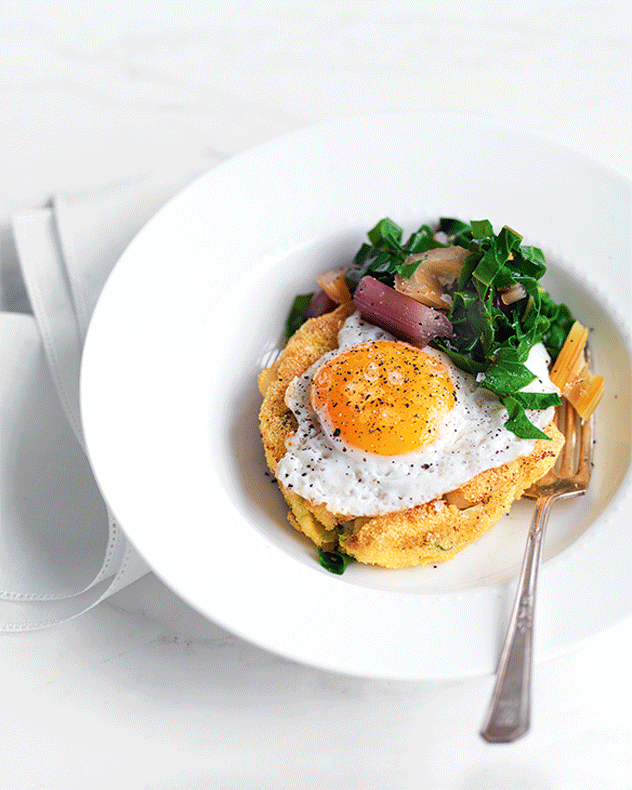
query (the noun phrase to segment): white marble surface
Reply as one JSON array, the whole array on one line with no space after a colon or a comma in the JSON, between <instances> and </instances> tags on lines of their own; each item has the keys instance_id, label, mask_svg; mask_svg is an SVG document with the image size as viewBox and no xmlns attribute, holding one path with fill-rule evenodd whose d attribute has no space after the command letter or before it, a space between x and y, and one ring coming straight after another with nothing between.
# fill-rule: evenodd
<instances>
[{"instance_id":1,"label":"white marble surface","mask_svg":"<svg viewBox=\"0 0 632 790\"><path fill-rule=\"evenodd\" d=\"M3 67L0 77L0 223L4 242L1 284L5 290L19 287L7 227L10 211L41 205L55 191L76 190L154 170L181 152L201 153L213 161L291 129L322 120L375 110L461 108L505 118L568 144L631 176L632 27L629 2L386 2L203 2L156 0L2 3L1 9ZM477 733L492 686L492 677L442 683L396 683L335 675L291 663L254 647L196 615L151 574L78 619L45 631L0 636L0 789L16 790L252 788L522 790L631 787L632 622L625 623L578 650L536 666L534 726L530 734L516 744L490 746Z\"/></svg>"}]
</instances>

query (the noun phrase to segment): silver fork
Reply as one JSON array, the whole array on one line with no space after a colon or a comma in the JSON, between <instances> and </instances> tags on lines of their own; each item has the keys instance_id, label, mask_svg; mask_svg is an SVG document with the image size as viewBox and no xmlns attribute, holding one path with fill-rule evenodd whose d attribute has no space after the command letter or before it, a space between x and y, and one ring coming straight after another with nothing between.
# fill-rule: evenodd
<instances>
[{"instance_id":1,"label":"silver fork","mask_svg":"<svg viewBox=\"0 0 632 790\"><path fill-rule=\"evenodd\" d=\"M566 442L553 469L533 485L523 496L537 500L530 528L511 618L499 662L495 687L481 732L483 738L491 742L512 742L526 733L530 726L533 641L533 621L537 579L544 533L552 502L584 494L589 484L592 466L592 440L593 420L591 416L584 424L573 407L564 398L562 405L557 408L557 424L565 436Z\"/></svg>"}]
</instances>

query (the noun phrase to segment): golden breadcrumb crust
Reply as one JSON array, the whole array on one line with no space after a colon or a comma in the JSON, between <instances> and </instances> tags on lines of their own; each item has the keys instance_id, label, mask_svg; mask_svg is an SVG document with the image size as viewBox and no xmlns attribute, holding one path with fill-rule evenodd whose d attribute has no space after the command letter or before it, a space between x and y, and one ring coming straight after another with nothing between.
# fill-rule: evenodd
<instances>
[{"instance_id":1,"label":"golden breadcrumb crust","mask_svg":"<svg viewBox=\"0 0 632 790\"><path fill-rule=\"evenodd\" d=\"M532 453L478 475L458 489L420 506L376 517L359 517L352 520L328 511L325 506L312 503L280 484L280 489L290 509L288 516L290 523L325 551L339 549L365 563L390 568L434 564L450 559L459 551L491 529L531 484L543 476L554 464L565 439L552 422L543 430L552 440L538 440ZM327 314L307 321L292 337L275 364L260 373L258 382L263 401L260 413L260 428L267 463L272 473L286 450L285 441L297 430L297 422L284 401L288 384L330 350L336 348L338 331L355 308L351 302Z\"/></svg>"}]
</instances>

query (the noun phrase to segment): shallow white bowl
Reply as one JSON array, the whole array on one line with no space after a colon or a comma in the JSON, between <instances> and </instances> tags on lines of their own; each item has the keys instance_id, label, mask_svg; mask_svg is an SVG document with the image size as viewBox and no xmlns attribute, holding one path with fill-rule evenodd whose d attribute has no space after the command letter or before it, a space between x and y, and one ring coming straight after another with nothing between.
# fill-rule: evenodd
<instances>
[{"instance_id":1,"label":"shallow white bowl","mask_svg":"<svg viewBox=\"0 0 632 790\"><path fill-rule=\"evenodd\" d=\"M491 220L496 228L507 223L546 253L549 266L544 283L555 299L565 301L581 321L595 329L590 338L596 369L607 377L607 391L598 412L596 466L588 496L555 506L546 540L536 623L536 659L572 648L632 614L632 543L629 536L631 359L628 332L630 301L630 184L625 178L557 144L488 119L442 114L402 113L354 118L289 134L248 151L215 168L171 201L140 233L122 257L106 285L90 326L83 359L81 402L87 446L99 486L127 535L163 581L196 609L254 643L294 659L336 671L368 676L407 679L471 676L494 671L533 505L522 501L489 534L442 566L391 571L352 564L340 578L320 568L313 545L289 527L281 496L265 472L257 415L260 403L255 377L279 341L293 295L314 290L314 273L349 261L378 219L389 215L408 232L441 216Z\"/></svg>"}]
</instances>

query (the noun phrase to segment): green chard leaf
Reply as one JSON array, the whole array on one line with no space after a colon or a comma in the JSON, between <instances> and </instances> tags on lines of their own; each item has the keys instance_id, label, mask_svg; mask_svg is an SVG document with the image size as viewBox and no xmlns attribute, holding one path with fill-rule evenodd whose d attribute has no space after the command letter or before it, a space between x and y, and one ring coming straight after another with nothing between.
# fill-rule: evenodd
<instances>
[{"instance_id":1,"label":"green chard leaf","mask_svg":"<svg viewBox=\"0 0 632 790\"><path fill-rule=\"evenodd\" d=\"M551 407L561 405L561 398L556 392L527 392L517 391L512 396L524 409L543 410Z\"/></svg>"},{"instance_id":2,"label":"green chard leaf","mask_svg":"<svg viewBox=\"0 0 632 790\"><path fill-rule=\"evenodd\" d=\"M492 224L487 220L473 220L471 223L472 235L474 239L483 239L494 235Z\"/></svg>"},{"instance_id":3,"label":"green chard leaf","mask_svg":"<svg viewBox=\"0 0 632 790\"><path fill-rule=\"evenodd\" d=\"M496 238L496 245L504 260L507 260L511 252L519 248L522 237L510 228L508 226L504 226L501 230Z\"/></svg>"},{"instance_id":4,"label":"green chard leaf","mask_svg":"<svg viewBox=\"0 0 632 790\"><path fill-rule=\"evenodd\" d=\"M547 293L543 292L540 295L540 315L547 319L548 324L543 331L542 340L552 358L556 358L560 351L574 322L574 318L569 308L563 303L555 304Z\"/></svg>"},{"instance_id":5,"label":"green chard leaf","mask_svg":"<svg viewBox=\"0 0 632 790\"><path fill-rule=\"evenodd\" d=\"M439 223L438 230L446 234L452 244L456 244L467 248L469 243L472 239L472 229L470 225L460 220L453 218L440 218Z\"/></svg>"},{"instance_id":6,"label":"green chard leaf","mask_svg":"<svg viewBox=\"0 0 632 790\"><path fill-rule=\"evenodd\" d=\"M364 242L356 254L353 261L354 266L360 267L363 266L367 258L372 250L372 246Z\"/></svg>"},{"instance_id":7,"label":"green chard leaf","mask_svg":"<svg viewBox=\"0 0 632 790\"><path fill-rule=\"evenodd\" d=\"M388 218L383 218L374 228L369 231L367 235L373 246L383 248L395 247L396 248L400 247L403 231L401 227Z\"/></svg>"},{"instance_id":8,"label":"green chard leaf","mask_svg":"<svg viewBox=\"0 0 632 790\"><path fill-rule=\"evenodd\" d=\"M476 359L464 353L457 351L451 346L449 342L442 339L433 340L433 346L447 354L457 367L469 373L476 374L484 372L487 365L483 362L476 361Z\"/></svg>"},{"instance_id":9,"label":"green chard leaf","mask_svg":"<svg viewBox=\"0 0 632 790\"><path fill-rule=\"evenodd\" d=\"M515 393L536 379L535 375L524 364L523 355L510 346L504 346L498 350L496 358L486 371L482 386L501 397Z\"/></svg>"},{"instance_id":10,"label":"green chard leaf","mask_svg":"<svg viewBox=\"0 0 632 790\"><path fill-rule=\"evenodd\" d=\"M482 285L481 292L481 297L485 294L487 290L493 283L500 270L501 266L504 261L500 261L495 248L493 247L486 250L472 274L478 284Z\"/></svg>"},{"instance_id":11,"label":"green chard leaf","mask_svg":"<svg viewBox=\"0 0 632 790\"><path fill-rule=\"evenodd\" d=\"M495 323L494 319L495 317L491 300L491 293L489 299L485 299L482 303L483 325L480 340L485 355L488 360L494 349L495 332L494 327Z\"/></svg>"},{"instance_id":12,"label":"green chard leaf","mask_svg":"<svg viewBox=\"0 0 632 790\"><path fill-rule=\"evenodd\" d=\"M507 288L512 286L518 284L517 280L519 279L510 267L510 261L500 265L494 280L494 287L497 289Z\"/></svg>"},{"instance_id":13,"label":"green chard leaf","mask_svg":"<svg viewBox=\"0 0 632 790\"><path fill-rule=\"evenodd\" d=\"M368 236L371 244L364 243L355 256L352 265L345 273L345 280L352 294L362 277L369 275L388 285L392 285L395 274L409 253L401 244L403 230L389 218L385 218L369 231Z\"/></svg>"},{"instance_id":14,"label":"green chard leaf","mask_svg":"<svg viewBox=\"0 0 632 790\"><path fill-rule=\"evenodd\" d=\"M285 339L289 339L300 326L305 322L307 309L314 295L312 292L311 294L297 295L294 300L292 305L286 322Z\"/></svg>"},{"instance_id":15,"label":"green chard leaf","mask_svg":"<svg viewBox=\"0 0 632 790\"><path fill-rule=\"evenodd\" d=\"M428 225L422 225L420 229L413 234L407 242L404 248L406 251L407 255L425 252L428 250L448 246L434 239L434 230Z\"/></svg>"},{"instance_id":16,"label":"green chard leaf","mask_svg":"<svg viewBox=\"0 0 632 790\"><path fill-rule=\"evenodd\" d=\"M460 274L458 291L465 292L471 279L473 273L482 257L480 251L474 250L469 253L465 258Z\"/></svg>"},{"instance_id":17,"label":"green chard leaf","mask_svg":"<svg viewBox=\"0 0 632 790\"><path fill-rule=\"evenodd\" d=\"M462 289L453 294L453 302L449 317L454 329L455 334L458 339L457 349L464 352L473 350L475 346L480 340L483 331L485 320L482 309L482 304L477 294Z\"/></svg>"},{"instance_id":18,"label":"green chard leaf","mask_svg":"<svg viewBox=\"0 0 632 790\"><path fill-rule=\"evenodd\" d=\"M536 279L540 279L546 271L546 264L545 257L541 249L531 246L524 246L520 248L522 259L522 271L526 274Z\"/></svg>"},{"instance_id":19,"label":"green chard leaf","mask_svg":"<svg viewBox=\"0 0 632 790\"><path fill-rule=\"evenodd\" d=\"M319 562L321 566L330 572L338 575L342 575L350 563L354 561L354 558L350 556L337 551L327 552L318 547Z\"/></svg>"},{"instance_id":20,"label":"green chard leaf","mask_svg":"<svg viewBox=\"0 0 632 790\"><path fill-rule=\"evenodd\" d=\"M547 435L529 421L525 413L525 409L514 395L501 398L501 401L509 413L509 419L505 424L506 429L512 432L520 438L529 439L550 439Z\"/></svg>"},{"instance_id":21,"label":"green chard leaf","mask_svg":"<svg viewBox=\"0 0 632 790\"><path fill-rule=\"evenodd\" d=\"M395 268L397 273L404 277L408 278L412 277L419 265L420 261L416 261L406 264L397 264Z\"/></svg>"}]
</instances>

